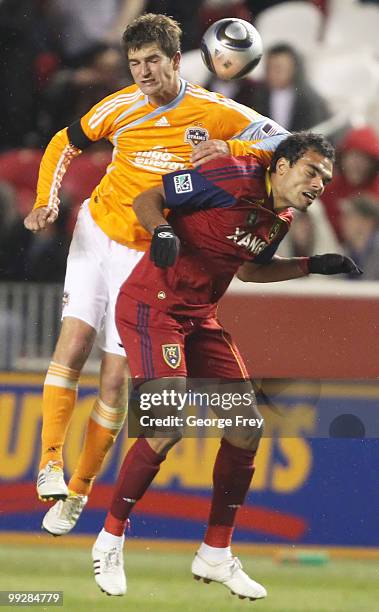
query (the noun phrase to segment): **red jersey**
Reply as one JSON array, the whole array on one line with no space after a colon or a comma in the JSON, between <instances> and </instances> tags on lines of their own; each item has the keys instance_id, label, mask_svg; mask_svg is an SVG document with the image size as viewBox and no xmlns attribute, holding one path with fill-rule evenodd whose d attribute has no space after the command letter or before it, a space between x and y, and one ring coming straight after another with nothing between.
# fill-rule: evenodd
<instances>
[{"instance_id":1,"label":"red jersey","mask_svg":"<svg viewBox=\"0 0 379 612\"><path fill-rule=\"evenodd\" d=\"M214 160L195 169L177 171L164 175L163 180L167 206L170 210L167 220L181 241L180 253L175 265L166 269L157 268L149 259L149 253L145 254L121 288L121 292L136 300L153 306L158 310L173 314L194 317L206 317L213 313L219 300L225 292L240 265L248 261L260 264L269 263L280 242L286 234L292 221L292 213L290 209L278 213L274 212L269 177L265 167L253 156L233 157L229 156Z\"/></svg>"}]
</instances>

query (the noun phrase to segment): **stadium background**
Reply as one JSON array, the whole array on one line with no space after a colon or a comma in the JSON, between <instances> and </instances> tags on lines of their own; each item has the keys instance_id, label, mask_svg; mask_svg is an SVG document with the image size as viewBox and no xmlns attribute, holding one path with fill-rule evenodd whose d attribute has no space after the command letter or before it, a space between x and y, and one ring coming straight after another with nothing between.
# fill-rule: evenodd
<instances>
[{"instance_id":1,"label":"stadium background","mask_svg":"<svg viewBox=\"0 0 379 612\"><path fill-rule=\"evenodd\" d=\"M273 418L261 448L254 483L246 508L241 511L235 539L253 554L293 554L300 549L329 551L333 557L350 556L358 569L359 559L379 557L377 464L379 455L377 406L379 393L377 350L379 290L375 281L309 280L253 289L235 283L220 307L220 317L236 339L255 378L265 380L273 402L293 425L289 433L283 417ZM0 297L0 413L0 543L16 545L27 541L47 543L48 535L39 536L41 519L47 507L35 499L34 484L39 455L40 401L43 376L59 327L61 267L45 268L38 259L35 271L13 270L13 277L1 268ZM319 128L337 143L348 130L365 125L378 129L379 48L377 36L371 35L379 19L379 9L375 2L332 1L326 2L202 3L203 26L222 16L245 16L250 9L266 46L285 40L306 55L307 76L329 104L331 115ZM177 540L193 541L193 549L202 536L209 506L211 472L218 441L188 438L171 453L156 482L135 513L130 536L133 542L172 540L179 551ZM55 124L39 115L37 124L26 126L21 136L6 129L0 159L1 203L10 189L21 219L31 205L41 150ZM59 227L50 244L64 252L78 204L101 175L110 152L100 149L75 161L66 178L67 225ZM123 431L95 486L90 502L76 530L77 542L90 543L82 534L95 534L101 526L116 475L127 446L127 431ZM64 462L68 476L78 455L85 422L96 392L98 356L95 351L81 382L79 399L67 440ZM205 85L211 77L203 69L195 42L187 37L183 66L183 76ZM52 79L56 48L40 51L39 78ZM322 25L312 42L309 6L319 11ZM35 2L29 20L21 23L26 33L44 2ZM276 30L275 8L289 11L278 16L281 27ZM359 21L355 11L364 7L368 14ZM264 64L254 74L254 78L262 77ZM309 35L298 34L308 28ZM33 99L31 110L39 103Z\"/></svg>"},{"instance_id":2,"label":"stadium background","mask_svg":"<svg viewBox=\"0 0 379 612\"><path fill-rule=\"evenodd\" d=\"M237 539L249 543L304 544L359 547L379 547L376 524L379 496L375 466L378 455L379 425L376 412L379 393L376 353L373 345L379 301L379 293L374 283L364 283L359 294L343 281L331 283L285 283L286 287L248 290L238 284L223 301L220 317L233 332L251 369L263 383L265 391L282 414L268 413L265 437L259 454L253 489L246 508L240 512ZM2 422L0 453L2 529L13 531L38 531L45 506L34 498L34 481L39 454L41 374L8 372L0 376ZM132 524L132 537L187 539L200 540L207 517L213 461L218 444L217 438L190 437L186 439L169 455L152 489L138 506ZM76 533L97 533L108 506L114 480L127 447L127 431L124 430L105 465ZM87 375L82 380L78 404L70 429L65 450L65 466L68 473L72 472L78 455L85 425L96 393L96 377ZM362 498L370 499L370 503L363 509ZM353 424L345 414L356 418Z\"/></svg>"}]
</instances>

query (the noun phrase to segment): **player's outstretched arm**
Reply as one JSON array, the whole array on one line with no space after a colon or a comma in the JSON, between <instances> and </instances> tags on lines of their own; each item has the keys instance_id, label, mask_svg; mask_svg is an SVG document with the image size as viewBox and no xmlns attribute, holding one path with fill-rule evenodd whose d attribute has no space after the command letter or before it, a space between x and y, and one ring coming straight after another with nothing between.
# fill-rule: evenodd
<instances>
[{"instance_id":1,"label":"player's outstretched arm","mask_svg":"<svg viewBox=\"0 0 379 612\"><path fill-rule=\"evenodd\" d=\"M254 282L259 283L283 281L307 276L308 273L304 264L304 258L283 258L275 255L268 263L262 264L255 264L252 262L245 262L239 269L237 273L237 278L245 282Z\"/></svg>"},{"instance_id":2,"label":"player's outstretched arm","mask_svg":"<svg viewBox=\"0 0 379 612\"><path fill-rule=\"evenodd\" d=\"M60 202L59 197L59 192L63 178L73 158L79 155L94 141L106 136L108 125L98 125L97 130L91 133L91 139L84 130L80 119L69 126L62 129L54 135L47 146L41 161L37 185L37 196L33 208L24 221L25 228L35 232L41 230L55 221L58 215ZM97 107L95 106L86 117L95 112Z\"/></svg>"},{"instance_id":3,"label":"player's outstretched arm","mask_svg":"<svg viewBox=\"0 0 379 612\"><path fill-rule=\"evenodd\" d=\"M58 195L63 177L72 159L81 153L81 149L72 143L69 132L70 128L65 128L56 133L50 141L45 151L40 164L37 188L37 196L33 209L27 216L24 221L25 227L31 231L36 232L46 228L46 226L54 222L58 215L60 201Z\"/></svg>"},{"instance_id":4,"label":"player's outstretched arm","mask_svg":"<svg viewBox=\"0 0 379 612\"><path fill-rule=\"evenodd\" d=\"M254 282L258 283L283 281L315 274L329 275L344 274L361 275L362 271L351 258L338 254L326 254L309 257L287 258L282 258L278 256L274 256L268 263L259 265L249 262L244 263L238 270L237 277L244 282Z\"/></svg>"}]
</instances>

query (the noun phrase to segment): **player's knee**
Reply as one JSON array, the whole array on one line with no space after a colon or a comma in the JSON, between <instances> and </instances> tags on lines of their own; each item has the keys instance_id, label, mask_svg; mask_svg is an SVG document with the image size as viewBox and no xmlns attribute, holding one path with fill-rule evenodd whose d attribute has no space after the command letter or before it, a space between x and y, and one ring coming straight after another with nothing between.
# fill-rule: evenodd
<instances>
[{"instance_id":1,"label":"player's knee","mask_svg":"<svg viewBox=\"0 0 379 612\"><path fill-rule=\"evenodd\" d=\"M256 451L258 448L259 444L264 432L264 421L262 418L260 425L253 428L248 433L246 437L246 446L249 450Z\"/></svg>"},{"instance_id":2,"label":"player's knee","mask_svg":"<svg viewBox=\"0 0 379 612\"><path fill-rule=\"evenodd\" d=\"M66 345L65 349L56 350L53 356L52 361L78 371L81 371L87 359L90 349L88 348L86 343L82 343L80 339L73 339L68 346Z\"/></svg>"},{"instance_id":3,"label":"player's knee","mask_svg":"<svg viewBox=\"0 0 379 612\"><path fill-rule=\"evenodd\" d=\"M119 405L124 402L126 402L127 392L127 377L118 373L114 373L101 380L100 391L101 398L108 404L114 406Z\"/></svg>"},{"instance_id":4,"label":"player's knee","mask_svg":"<svg viewBox=\"0 0 379 612\"><path fill-rule=\"evenodd\" d=\"M170 437L160 438L149 438L148 441L149 444L156 453L163 455L168 453L170 449L178 443L182 438L182 432L178 430L179 431L171 432Z\"/></svg>"},{"instance_id":5,"label":"player's knee","mask_svg":"<svg viewBox=\"0 0 379 612\"><path fill-rule=\"evenodd\" d=\"M92 348L96 333L92 327L81 321L70 318L65 318L63 322L61 331L54 353L52 360L67 367L80 371L84 365Z\"/></svg>"},{"instance_id":6,"label":"player's knee","mask_svg":"<svg viewBox=\"0 0 379 612\"><path fill-rule=\"evenodd\" d=\"M111 364L102 365L100 381L100 395L102 400L109 405L116 406L123 404L127 398L127 393L128 371L126 366L126 362L123 358L119 358L114 364L113 368Z\"/></svg>"},{"instance_id":7,"label":"player's knee","mask_svg":"<svg viewBox=\"0 0 379 612\"><path fill-rule=\"evenodd\" d=\"M245 428L241 430L235 430L225 433L225 437L229 443L234 446L255 452L258 448L259 444L264 432L264 422L261 418L259 426L255 427Z\"/></svg>"}]
</instances>

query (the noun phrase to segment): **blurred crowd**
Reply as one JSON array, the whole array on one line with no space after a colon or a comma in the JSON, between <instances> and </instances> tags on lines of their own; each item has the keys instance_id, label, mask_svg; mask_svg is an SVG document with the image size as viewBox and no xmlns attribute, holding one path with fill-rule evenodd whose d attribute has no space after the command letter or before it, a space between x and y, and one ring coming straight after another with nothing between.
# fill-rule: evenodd
<instances>
[{"instance_id":1,"label":"blurred crowd","mask_svg":"<svg viewBox=\"0 0 379 612\"><path fill-rule=\"evenodd\" d=\"M64 277L66 256L78 208L100 179L111 156L110 144L104 142L96 143L72 163L64 179L61 194L61 211L57 222L40 234L32 234L23 228L23 219L33 206L39 164L45 147L55 132L76 120L104 96L132 83L119 44L126 24L143 12L166 13L180 21L184 32L182 50L185 57L197 50L203 33L211 23L221 18L235 16L257 23L280 6L310 4L324 26L341 0L313 0L289 3L282 0L192 0L188 2L169 0L0 0L0 71L3 87L0 96L0 216L0 281L61 282ZM257 110L293 131L318 127L330 136L337 148L335 177L320 202L315 203L310 212L297 215L290 235L282 250L282 254L309 255L322 251L335 250L351 255L364 270L363 279L379 281L379 140L374 114L357 113L347 122L332 122L337 112L334 101L312 82L312 70L303 51L286 38L277 37L266 49L260 70L237 82L220 82L208 73L205 85ZM374 0L342 0L350 4L375 7L379 15L379 3Z\"/></svg>"}]
</instances>

